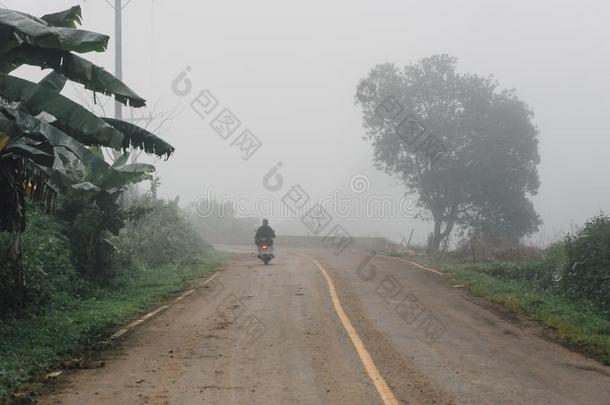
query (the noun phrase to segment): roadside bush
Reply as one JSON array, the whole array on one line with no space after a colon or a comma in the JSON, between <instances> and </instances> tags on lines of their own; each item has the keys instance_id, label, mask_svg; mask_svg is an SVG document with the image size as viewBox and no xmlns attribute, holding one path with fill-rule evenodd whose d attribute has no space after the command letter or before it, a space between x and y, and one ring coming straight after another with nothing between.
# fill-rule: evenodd
<instances>
[{"instance_id":1,"label":"roadside bush","mask_svg":"<svg viewBox=\"0 0 610 405\"><path fill-rule=\"evenodd\" d=\"M138 263L150 266L159 266L188 260L204 252L205 244L201 238L186 219L182 211L179 207L177 201L156 200L147 195L134 201L135 206L146 212L138 218L128 221L126 226L120 233L118 237L111 240L120 252L118 259L126 264L131 260Z\"/></svg>"},{"instance_id":2,"label":"roadside bush","mask_svg":"<svg viewBox=\"0 0 610 405\"><path fill-rule=\"evenodd\" d=\"M544 252L540 249L534 246L530 246L523 244L517 244L510 242L505 242L494 240L489 240L473 237L468 237L458 241L456 249L448 254L449 258L466 261L477 262L495 261L526 262L541 260L544 256Z\"/></svg>"},{"instance_id":3,"label":"roadside bush","mask_svg":"<svg viewBox=\"0 0 610 405\"><path fill-rule=\"evenodd\" d=\"M527 284L535 288L545 290L557 290L559 287L559 273L549 266L543 261L535 261L526 263L502 262L490 262L471 265L467 265L467 267L481 273L502 279L508 281L519 281Z\"/></svg>"},{"instance_id":4,"label":"roadside bush","mask_svg":"<svg viewBox=\"0 0 610 405\"><path fill-rule=\"evenodd\" d=\"M508 281L518 281L526 284L531 288L558 293L564 293L562 280L564 277L567 261L565 241L559 241L544 250L527 247L516 247L512 249L498 249L495 254L486 255L487 260L474 264L468 264L467 267L475 271ZM468 257L463 244L460 251L452 252L454 259L460 262L467 261ZM492 259L495 255L499 258Z\"/></svg>"},{"instance_id":5,"label":"roadside bush","mask_svg":"<svg viewBox=\"0 0 610 405\"><path fill-rule=\"evenodd\" d=\"M87 195L80 193L59 196L59 207L56 213L57 218L63 223L64 231L70 242L72 249L72 255L77 269L82 276L90 280L107 281L114 276L113 260L117 250L110 241L110 236L118 234L120 229L124 226L124 221L127 215L113 199L110 195L93 202Z\"/></svg>"},{"instance_id":6,"label":"roadside bush","mask_svg":"<svg viewBox=\"0 0 610 405\"><path fill-rule=\"evenodd\" d=\"M590 301L600 306L606 311L610 311L610 217L602 214L589 220L579 232L566 238L566 253L567 259L564 281L565 291L574 298Z\"/></svg>"},{"instance_id":7,"label":"roadside bush","mask_svg":"<svg viewBox=\"0 0 610 405\"><path fill-rule=\"evenodd\" d=\"M595 305L610 314L610 216L600 215L589 220L580 231L573 235L569 235L563 240L555 243L545 250L532 255L529 260L521 260L525 256L518 254L498 257L497 253L483 256L486 260L495 260L468 265L472 270L508 281L524 282L531 287L564 295L573 300ZM462 243L455 252L452 252L452 258L458 260L468 260L468 243Z\"/></svg>"},{"instance_id":8,"label":"roadside bush","mask_svg":"<svg viewBox=\"0 0 610 405\"><path fill-rule=\"evenodd\" d=\"M30 307L40 307L52 301L63 302L72 294L80 288L80 281L71 259L70 243L62 233L62 227L53 217L42 213L38 209L30 208L28 212L28 225L23 235L25 284L26 304ZM10 275L7 268L8 259L6 253L12 235L5 233L0 233L0 281L0 315L21 311L23 308L13 308L13 285L10 281Z\"/></svg>"},{"instance_id":9,"label":"roadside bush","mask_svg":"<svg viewBox=\"0 0 610 405\"><path fill-rule=\"evenodd\" d=\"M188 220L196 231L203 239L209 243L223 243L252 244L255 230L259 225L259 220L255 218L245 217L237 217L232 203L228 202L223 203L212 200L200 200L191 204L185 209Z\"/></svg>"}]
</instances>

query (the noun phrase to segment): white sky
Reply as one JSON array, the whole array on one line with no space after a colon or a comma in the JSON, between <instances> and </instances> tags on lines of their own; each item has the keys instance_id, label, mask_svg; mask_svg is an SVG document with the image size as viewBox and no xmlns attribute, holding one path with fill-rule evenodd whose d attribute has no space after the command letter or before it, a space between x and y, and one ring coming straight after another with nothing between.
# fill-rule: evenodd
<instances>
[{"instance_id":1,"label":"white sky","mask_svg":"<svg viewBox=\"0 0 610 405\"><path fill-rule=\"evenodd\" d=\"M135 0L124 11L124 79L134 90L161 109L183 108L165 136L178 150L170 160L159 164L163 196L179 195L184 203L204 194L207 187L214 185L216 196L241 193L253 199L266 192L260 179L278 161L284 162L281 171L287 187L299 182L312 196L331 192L338 188L348 192L350 179L358 173L370 176L370 193L388 193L400 199L404 190L390 178L371 167L372 146L360 138L364 135L359 110L353 103L355 86L376 63L391 62L401 65L436 53L448 53L459 58L459 70L484 75L493 74L503 87L516 89L519 96L533 108L540 133L540 174L542 185L534 203L544 222L536 241L550 240L603 210L610 211L608 113L610 106L610 29L607 24L610 13L610 1L404 1L321 1L295 2L262 0L234 2ZM209 128L209 120L200 119L189 107L190 100L201 90L208 89L265 143L247 163L241 159L238 151ZM114 13L104 0L64 1L0 0L4 5L39 16L80 3L83 8L84 28L113 35ZM423 240L430 227L408 218L343 220L342 224L354 235L380 234L395 239L415 226L415 240ZM194 93L185 99L171 93L171 81L188 65ZM113 71L113 39L107 53L85 56ZM303 232L299 223L274 221L281 232ZM21 69L21 74L32 79L41 74L32 69Z\"/></svg>"}]
</instances>

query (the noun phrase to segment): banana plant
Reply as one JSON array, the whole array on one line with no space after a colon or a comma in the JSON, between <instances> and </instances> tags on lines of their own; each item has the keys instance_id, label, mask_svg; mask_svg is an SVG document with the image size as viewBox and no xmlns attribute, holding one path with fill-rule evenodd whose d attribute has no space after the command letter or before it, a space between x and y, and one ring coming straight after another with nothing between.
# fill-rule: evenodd
<instances>
[{"instance_id":1,"label":"banana plant","mask_svg":"<svg viewBox=\"0 0 610 405\"><path fill-rule=\"evenodd\" d=\"M118 151L132 147L160 157L169 157L174 151L173 147L158 137L134 125L121 121L97 116L79 104L60 94L67 80L83 84L86 89L114 97L118 102L135 107L144 107L145 101L120 80L102 68L77 55L89 52L102 52L106 50L109 36L75 28L81 23L81 9L77 6L70 9L38 18L22 12L4 9L0 10L0 231L14 232L15 237L9 253L14 263L15 284L16 290L23 290L23 272L21 260L21 235L26 225L25 203L26 197L48 209L53 208L56 194L68 190L81 190L96 191L100 196L111 191L119 193L125 181L133 181L150 169L108 165L101 156L93 152L89 147L109 147ZM25 64L53 70L37 84L11 75L12 71ZM69 178L64 162L76 159L89 175L85 182L75 183Z\"/></svg>"},{"instance_id":2,"label":"banana plant","mask_svg":"<svg viewBox=\"0 0 610 405\"><path fill-rule=\"evenodd\" d=\"M81 10L78 5L68 10L38 18L25 13L6 9L0 10L0 72L9 73L24 64L53 69L75 82L83 84L87 89L109 95L114 95L116 100L134 107L142 107L146 102L121 81L108 72L74 53L101 52L106 50L109 38L107 35L76 29L81 22Z\"/></svg>"},{"instance_id":3,"label":"banana plant","mask_svg":"<svg viewBox=\"0 0 610 405\"><path fill-rule=\"evenodd\" d=\"M5 182L0 184L0 225L15 232L17 236L11 254L13 259L20 259L20 234L25 225L25 215L11 215L11 206L21 213L25 212L25 197L44 203L48 207L52 206L58 193L79 202L80 210L96 216L97 220L83 232L78 229L80 224L75 219L80 212L72 206L68 208L69 214L64 217L74 229L69 233L77 236L76 241L86 240L87 244L74 251L87 253L81 261L82 271L91 276L101 272L98 262L102 255L98 252L104 248L104 233L116 234L123 225L124 214L117 203L119 196L130 185L149 178L155 168L151 165L140 163L128 164L129 154L125 153L111 165L105 161L100 148L88 148L44 120L33 116L18 109L9 107L0 107L0 132L7 134L0 138L0 167L8 176L0 177ZM23 271L15 272L15 285L23 281Z\"/></svg>"},{"instance_id":4,"label":"banana plant","mask_svg":"<svg viewBox=\"0 0 610 405\"><path fill-rule=\"evenodd\" d=\"M34 83L26 80L0 73L0 96L9 101L20 103L20 108L24 109L34 116L44 112L55 118L53 125L87 146L106 146L117 150L130 148L141 149L150 154L169 157L173 153L174 149L171 145L153 134L133 124L120 120L103 117L99 117L79 104L60 94L66 83L67 79L62 75L53 71L38 83Z\"/></svg>"},{"instance_id":5,"label":"banana plant","mask_svg":"<svg viewBox=\"0 0 610 405\"><path fill-rule=\"evenodd\" d=\"M54 205L56 191L49 182L49 178L61 176L59 165L60 160L55 156L64 155L71 155L99 176L111 171L111 167L102 159L94 155L91 151L74 139L46 122L13 107L0 107L0 229L14 233L15 237L8 253L13 269L13 281L16 295L15 299L21 301L23 297L24 276L22 262L22 252L21 235L26 226L25 203L26 196L49 209Z\"/></svg>"},{"instance_id":6,"label":"banana plant","mask_svg":"<svg viewBox=\"0 0 610 405\"><path fill-rule=\"evenodd\" d=\"M68 231L67 233L73 247L73 251L80 271L89 278L102 278L109 275L113 270L111 260L116 249L110 241L109 235L117 235L124 225L124 221L140 210L134 207L127 210L120 209L119 198L128 186L150 178L155 169L152 165L138 163L128 164L129 154L126 152L116 160L102 176L92 172L78 160L69 160L69 156L63 159L63 175L54 177L53 185L62 191L62 206L57 214L66 224ZM101 158L101 151L98 147L92 152ZM55 184L56 179L60 184Z\"/></svg>"},{"instance_id":7,"label":"banana plant","mask_svg":"<svg viewBox=\"0 0 610 405\"><path fill-rule=\"evenodd\" d=\"M68 10L38 18L13 10L0 10L0 97L11 104L12 108L36 117L45 114L52 126L85 146L104 146L119 150L133 147L158 156L170 156L175 149L166 142L152 134L134 125L125 122L99 117L60 93L68 79L82 83L90 90L114 95L116 100L134 106L143 106L146 102L119 80L101 68L73 54L94 51L100 52L106 49L108 36L74 28L81 22L81 9L77 6ZM13 162L18 155L14 151L25 152L26 145L30 156L34 147L43 151L38 159L46 158L48 167L48 155L53 155L47 146L29 141L24 147L15 150L16 144L10 141L10 136L5 130L2 134L3 151L10 143L11 159L0 172L3 178L0 182L1 186L15 182L17 166L31 166L24 162ZM10 220L0 220L0 231L21 231L25 228L24 205L16 202L21 198L13 198L1 215L14 218ZM40 82L34 83L7 74L24 63L54 70ZM20 196L27 194L36 200L40 193L29 193L25 188ZM32 174L41 174L36 170L27 170ZM11 120L11 113L4 117ZM0 158L4 163L10 160ZM24 140L17 138L15 142ZM10 187L5 190L8 194Z\"/></svg>"}]
</instances>

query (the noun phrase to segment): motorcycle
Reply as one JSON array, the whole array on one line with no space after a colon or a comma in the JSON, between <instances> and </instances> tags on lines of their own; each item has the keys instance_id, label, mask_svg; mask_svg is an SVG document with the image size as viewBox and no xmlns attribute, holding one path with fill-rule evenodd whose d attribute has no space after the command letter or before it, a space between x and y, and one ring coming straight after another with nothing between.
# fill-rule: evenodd
<instances>
[{"instance_id":1,"label":"motorcycle","mask_svg":"<svg viewBox=\"0 0 610 405\"><path fill-rule=\"evenodd\" d=\"M274 258L272 246L273 246L273 239L263 238L257 241L258 253L258 258L262 260L265 265L266 265Z\"/></svg>"}]
</instances>

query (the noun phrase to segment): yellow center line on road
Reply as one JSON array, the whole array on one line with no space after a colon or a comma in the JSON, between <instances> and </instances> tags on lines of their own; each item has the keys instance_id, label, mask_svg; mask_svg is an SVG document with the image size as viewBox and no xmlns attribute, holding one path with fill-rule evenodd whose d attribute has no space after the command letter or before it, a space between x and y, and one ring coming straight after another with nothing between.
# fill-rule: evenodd
<instances>
[{"instance_id":1,"label":"yellow center line on road","mask_svg":"<svg viewBox=\"0 0 610 405\"><path fill-rule=\"evenodd\" d=\"M327 282L331 298L336 312L343 326L350 338L368 375L373 382L382 400L385 405L398 405L398 401L376 367L372 358L345 312L338 297L333 281L322 265L316 259L303 254L301 255L313 261L325 278Z\"/></svg>"}]
</instances>

